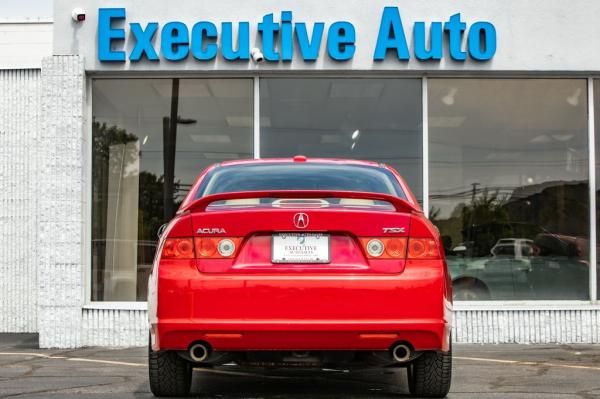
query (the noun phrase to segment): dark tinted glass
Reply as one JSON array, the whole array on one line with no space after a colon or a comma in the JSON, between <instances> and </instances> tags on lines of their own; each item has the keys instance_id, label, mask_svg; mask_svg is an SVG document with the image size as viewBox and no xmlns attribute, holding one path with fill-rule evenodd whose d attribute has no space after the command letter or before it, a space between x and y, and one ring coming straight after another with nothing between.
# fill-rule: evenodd
<instances>
[{"instance_id":1,"label":"dark tinted glass","mask_svg":"<svg viewBox=\"0 0 600 399\"><path fill-rule=\"evenodd\" d=\"M429 79L430 218L440 229L457 300L513 299L589 299L589 209L586 81L582 79Z\"/></svg>"},{"instance_id":2,"label":"dark tinted glass","mask_svg":"<svg viewBox=\"0 0 600 399\"><path fill-rule=\"evenodd\" d=\"M334 190L372 192L396 195L402 198L406 198L395 177L387 170L374 167L347 165L311 164L283 164L226 166L218 168L212 171L200 188L197 197L205 195L229 192L270 190Z\"/></svg>"}]
</instances>

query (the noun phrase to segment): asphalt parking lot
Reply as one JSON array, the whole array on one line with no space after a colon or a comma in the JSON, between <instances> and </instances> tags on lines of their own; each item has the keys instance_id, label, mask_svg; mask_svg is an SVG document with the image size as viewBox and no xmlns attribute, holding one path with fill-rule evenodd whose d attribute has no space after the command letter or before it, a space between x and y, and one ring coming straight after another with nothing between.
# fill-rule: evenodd
<instances>
[{"instance_id":1,"label":"asphalt parking lot","mask_svg":"<svg viewBox=\"0 0 600 399\"><path fill-rule=\"evenodd\" d=\"M523 345L455 345L454 381L449 398L600 398L600 346L580 345L547 345L543 346ZM88 348L73 350L36 350L35 337L24 335L0 335L0 398L152 398L147 384L146 348L107 349L101 348ZM194 397L217 398L397 398L408 397L404 369L355 371L335 370L313 371L287 370L238 370L234 366L195 372L192 392Z\"/></svg>"}]
</instances>

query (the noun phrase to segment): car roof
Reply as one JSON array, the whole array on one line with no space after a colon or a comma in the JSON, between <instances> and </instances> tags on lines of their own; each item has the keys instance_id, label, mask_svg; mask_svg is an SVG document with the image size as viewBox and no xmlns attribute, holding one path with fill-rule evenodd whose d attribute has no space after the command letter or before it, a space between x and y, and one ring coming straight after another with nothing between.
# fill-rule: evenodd
<instances>
[{"instance_id":1,"label":"car roof","mask_svg":"<svg viewBox=\"0 0 600 399\"><path fill-rule=\"evenodd\" d=\"M287 158L268 158L254 159L232 160L222 162L218 165L224 166L247 165L266 164L289 163L321 163L343 165L353 165L377 167L383 167L384 165L373 161L357 160L346 159L326 158L311 158L298 155L298 156Z\"/></svg>"}]
</instances>

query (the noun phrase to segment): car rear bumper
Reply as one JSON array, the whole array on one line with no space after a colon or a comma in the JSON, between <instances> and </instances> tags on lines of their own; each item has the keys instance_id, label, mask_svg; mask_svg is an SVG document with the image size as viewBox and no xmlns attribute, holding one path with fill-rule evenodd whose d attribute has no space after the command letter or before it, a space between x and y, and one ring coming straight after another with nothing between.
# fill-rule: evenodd
<instances>
[{"instance_id":1,"label":"car rear bumper","mask_svg":"<svg viewBox=\"0 0 600 399\"><path fill-rule=\"evenodd\" d=\"M159 268L156 293L150 298L149 316L154 350L187 350L195 341L206 341L217 351L268 350L387 350L394 342L406 341L416 350L448 350L451 325L451 300L443 261L415 262L409 261L401 274L370 275L293 273L272 275L200 274L193 264Z\"/></svg>"},{"instance_id":2,"label":"car rear bumper","mask_svg":"<svg viewBox=\"0 0 600 399\"><path fill-rule=\"evenodd\" d=\"M163 320L152 326L155 337L154 349L187 350L192 342L201 341L208 342L215 351L264 350L388 350L393 343L401 341L410 343L415 350L448 350L450 325L443 320L429 319L420 320L368 321L278 320L251 322L240 320L221 320L217 321L201 320Z\"/></svg>"}]
</instances>

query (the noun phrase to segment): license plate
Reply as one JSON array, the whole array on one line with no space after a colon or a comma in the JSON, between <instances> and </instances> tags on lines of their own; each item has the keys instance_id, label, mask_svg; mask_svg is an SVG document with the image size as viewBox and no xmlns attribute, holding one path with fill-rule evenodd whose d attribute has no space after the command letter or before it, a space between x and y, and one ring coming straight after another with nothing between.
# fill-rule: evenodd
<instances>
[{"instance_id":1,"label":"license plate","mask_svg":"<svg viewBox=\"0 0 600 399\"><path fill-rule=\"evenodd\" d=\"M328 234L312 233L282 233L272 235L272 263L330 263L330 238Z\"/></svg>"}]
</instances>

